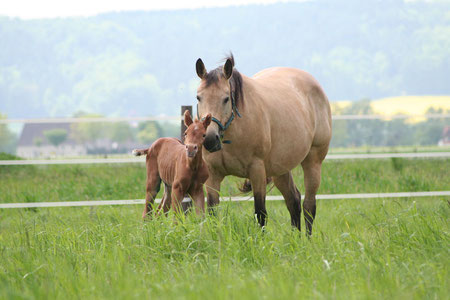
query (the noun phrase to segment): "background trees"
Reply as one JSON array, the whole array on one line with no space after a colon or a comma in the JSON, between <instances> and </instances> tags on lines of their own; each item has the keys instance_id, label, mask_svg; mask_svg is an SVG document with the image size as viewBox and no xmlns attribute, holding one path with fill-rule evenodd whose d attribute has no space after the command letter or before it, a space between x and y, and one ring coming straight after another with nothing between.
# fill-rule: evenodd
<instances>
[{"instance_id":1,"label":"background trees","mask_svg":"<svg viewBox=\"0 0 450 300\"><path fill-rule=\"evenodd\" d=\"M450 86L447 79L450 68L450 28L448 14L448 3L437 1L412 1L394 0L386 2L372 0L364 1L348 0L344 1L318 0L306 2L158 12L129 12L105 14L93 17L46 20L23 20L0 17L0 110L15 118L29 117L70 116L79 110L110 116L140 116L178 113L180 105L195 104L195 91L198 80L194 67L196 58L202 57L210 70L218 64L225 51L233 50L238 70L249 76L268 66L290 66L307 70L319 80L331 100L356 100L366 97L373 99L399 95L450 94Z\"/></svg>"}]
</instances>

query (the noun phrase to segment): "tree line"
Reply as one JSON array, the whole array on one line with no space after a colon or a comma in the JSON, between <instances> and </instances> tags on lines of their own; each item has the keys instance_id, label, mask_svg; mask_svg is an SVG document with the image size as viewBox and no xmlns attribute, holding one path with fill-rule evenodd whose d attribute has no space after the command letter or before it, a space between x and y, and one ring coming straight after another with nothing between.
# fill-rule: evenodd
<instances>
[{"instance_id":1,"label":"tree line","mask_svg":"<svg viewBox=\"0 0 450 300\"><path fill-rule=\"evenodd\" d=\"M297 3L284 3L190 10L110 13L87 18L28 20L0 17L0 110L15 118L48 117L68 117L80 110L110 116L172 115L182 105L193 103L198 82L194 65L197 58L202 57L209 69L216 67L227 50L232 50L235 56L237 69L246 75L250 76L267 67L288 66L306 70L318 79L331 100L356 100L367 96L373 99L399 95L441 95L450 94L448 75L450 68L450 29L447 3L438 1L366 0L317 0Z\"/></svg>"},{"instance_id":2,"label":"tree line","mask_svg":"<svg viewBox=\"0 0 450 300\"><path fill-rule=\"evenodd\" d=\"M447 118L430 118L416 122L406 119L380 120L333 120L333 134L330 147L373 147L384 146L388 147L405 146L436 146L443 138L444 129L449 126ZM149 145L159 137L179 137L180 131L180 122L167 122L147 121L134 123L127 122L107 123L72 123L70 133L63 129L53 129L43 133L46 140L38 139L32 142L37 146L47 143L57 146L69 138L73 138L77 143L86 145L90 154L102 154L106 152L127 153L129 149L120 146L125 144L136 143L144 145ZM332 104L333 115L367 115L374 114L370 100L364 99L342 108ZM0 152L15 153L18 137L4 124L0 124ZM118 148L106 150L101 147L101 139L107 139L118 144ZM77 113L73 116L83 118L102 117L98 114ZM435 114L450 113L441 109L430 108L426 114ZM0 118L7 117L0 114Z\"/></svg>"}]
</instances>

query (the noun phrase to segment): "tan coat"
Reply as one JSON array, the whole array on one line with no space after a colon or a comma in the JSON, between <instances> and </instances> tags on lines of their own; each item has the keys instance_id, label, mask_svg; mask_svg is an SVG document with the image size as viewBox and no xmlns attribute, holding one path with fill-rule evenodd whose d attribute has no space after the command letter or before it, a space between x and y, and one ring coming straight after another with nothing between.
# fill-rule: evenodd
<instances>
[{"instance_id":1,"label":"tan coat","mask_svg":"<svg viewBox=\"0 0 450 300\"><path fill-rule=\"evenodd\" d=\"M266 177L273 177L275 185L279 188L285 199L291 215L292 224L300 229L300 193L293 183L291 170L301 163L305 174L305 186L306 194L304 205L307 230L310 234L315 213L315 196L320 183L320 174L321 164L327 153L331 137L331 112L327 97L318 82L307 72L292 68L272 68L263 70L250 78L238 73L234 68L234 60L231 56L222 68L207 72L200 59L197 63L197 73L202 80L198 89L198 109L200 117L209 113L224 125L233 112L232 101L226 101L231 89L235 95L243 88L237 106L242 118L236 115L230 126L223 132L220 132L218 124L213 121L208 129L205 144L212 141L223 133L223 140L230 140L231 144L223 144L220 150L211 153L204 148L203 154L210 171L210 177L207 183L209 205L214 206L219 200L217 191L224 176L233 175L250 179L255 197L255 212L261 225L265 226L265 193Z\"/></svg>"}]
</instances>

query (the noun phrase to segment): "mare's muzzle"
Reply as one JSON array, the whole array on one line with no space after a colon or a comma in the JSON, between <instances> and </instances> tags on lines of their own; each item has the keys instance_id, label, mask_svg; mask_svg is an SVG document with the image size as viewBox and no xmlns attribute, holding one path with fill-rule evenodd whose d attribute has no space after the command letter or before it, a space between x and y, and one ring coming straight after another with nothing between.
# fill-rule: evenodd
<instances>
[{"instance_id":1,"label":"mare's muzzle","mask_svg":"<svg viewBox=\"0 0 450 300\"><path fill-rule=\"evenodd\" d=\"M218 134L213 132L208 133L206 136L203 144L206 150L212 153L213 152L215 152L221 150L222 146L222 144L221 142Z\"/></svg>"}]
</instances>

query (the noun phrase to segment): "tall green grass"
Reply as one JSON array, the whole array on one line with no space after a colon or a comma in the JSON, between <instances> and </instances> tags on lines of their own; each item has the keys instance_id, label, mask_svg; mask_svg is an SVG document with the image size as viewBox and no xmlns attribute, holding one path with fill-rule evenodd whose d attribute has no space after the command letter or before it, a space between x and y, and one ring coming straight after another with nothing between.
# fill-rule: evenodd
<instances>
[{"instance_id":1,"label":"tall green grass","mask_svg":"<svg viewBox=\"0 0 450 300\"><path fill-rule=\"evenodd\" d=\"M0 210L0 299L97 299L101 298L200 299L292 299L297 298L334 299L447 299L450 292L449 268L450 264L450 197L358 200L319 200L312 239L291 228L289 214L282 201L267 201L268 225L263 233L253 218L253 202L230 203L222 201L216 217L199 218L190 213L184 220L175 222L173 216L155 218L143 223L141 219L142 205L106 207L90 207ZM145 167L139 164L120 165L0 167L0 202L91 200L96 199L131 199L144 197ZM393 159L389 160L328 161L324 164L320 193L345 193L449 190L449 160ZM221 195L236 195L236 186L241 180L230 176L223 184ZM303 182L301 169L294 171L296 182L302 191ZM274 187L270 194L279 193Z\"/></svg>"},{"instance_id":2,"label":"tall green grass","mask_svg":"<svg viewBox=\"0 0 450 300\"><path fill-rule=\"evenodd\" d=\"M141 206L82 208L53 208L34 210L0 210L0 298L47 299L149 298L154 299L286 299L305 298L328 299L414 299L447 299L450 291L449 268L449 223L450 211L448 199L420 199L352 201L348 200L319 201L318 214L312 238L308 239L290 226L288 214L284 204L277 201L268 203L269 219L265 232L261 231L252 216L252 203L222 203L217 217L198 219L191 213L184 221L175 223L172 218L159 217L143 223L140 219Z\"/></svg>"}]
</instances>

